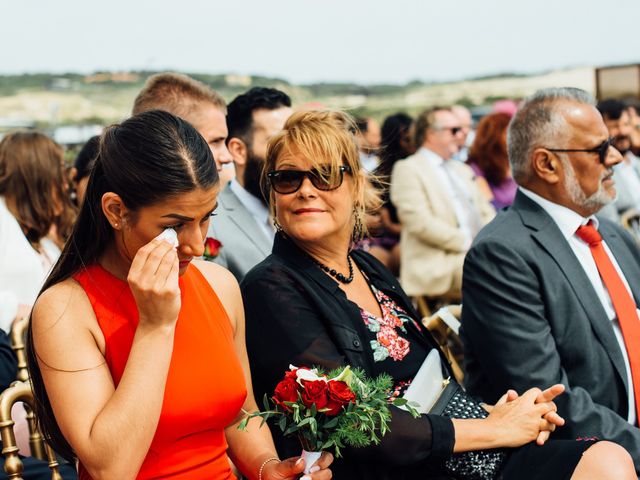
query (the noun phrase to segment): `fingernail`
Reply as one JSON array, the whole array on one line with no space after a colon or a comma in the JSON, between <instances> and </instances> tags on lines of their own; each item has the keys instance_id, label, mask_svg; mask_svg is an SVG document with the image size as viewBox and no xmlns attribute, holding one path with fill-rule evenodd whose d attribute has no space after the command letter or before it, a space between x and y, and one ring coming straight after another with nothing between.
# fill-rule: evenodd
<instances>
[{"instance_id":1,"label":"fingernail","mask_svg":"<svg viewBox=\"0 0 640 480\"><path fill-rule=\"evenodd\" d=\"M300 480L311 480L311 477L308 475L306 475L302 477L301 476Z\"/></svg>"},{"instance_id":2,"label":"fingernail","mask_svg":"<svg viewBox=\"0 0 640 480\"><path fill-rule=\"evenodd\" d=\"M301 456L295 463L295 465L299 465L303 460L303 459Z\"/></svg>"},{"instance_id":3,"label":"fingernail","mask_svg":"<svg viewBox=\"0 0 640 480\"><path fill-rule=\"evenodd\" d=\"M312 467L311 467L309 471L309 473L314 473L320 470L320 467L316 465Z\"/></svg>"}]
</instances>

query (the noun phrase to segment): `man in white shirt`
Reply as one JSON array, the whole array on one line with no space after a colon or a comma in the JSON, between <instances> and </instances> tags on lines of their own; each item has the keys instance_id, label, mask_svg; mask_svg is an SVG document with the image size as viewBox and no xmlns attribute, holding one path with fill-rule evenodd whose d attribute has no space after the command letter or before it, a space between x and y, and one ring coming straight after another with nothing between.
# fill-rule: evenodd
<instances>
[{"instance_id":1,"label":"man in white shirt","mask_svg":"<svg viewBox=\"0 0 640 480\"><path fill-rule=\"evenodd\" d=\"M498 215L477 237L465 260L463 283L462 339L464 343L468 390L489 402L497 399L502 388L513 388L520 392L534 386L566 385L566 393L557 398L558 412L566 421L565 426L555 431L554 438L594 437L619 443L631 453L638 471L640 466L640 431L637 426L640 384L640 320L637 309L640 297L640 251L634 241L621 227L610 221L596 219L594 214L616 197L612 168L621 161L621 155L610 143L607 129L590 96L581 89L544 89L526 100L510 124L508 135L509 155L514 178L520 187L512 207ZM585 229L594 236L584 236Z\"/></svg>"},{"instance_id":2,"label":"man in white shirt","mask_svg":"<svg viewBox=\"0 0 640 480\"><path fill-rule=\"evenodd\" d=\"M468 157L470 147L475 137L475 132L473 129L473 121L471 111L462 105L454 105L450 109L458 119L462 131L461 135L457 137L457 143L460 150L454 155L454 159L459 161L466 162Z\"/></svg>"},{"instance_id":3,"label":"man in white shirt","mask_svg":"<svg viewBox=\"0 0 640 480\"><path fill-rule=\"evenodd\" d=\"M615 205L620 214L630 209L640 210L640 160L631 151L631 140L630 136L633 128L627 107L622 101L615 99L607 99L598 103L597 107L602 115L610 135L614 140L614 145L623 156L622 161L614 167L614 178L618 195Z\"/></svg>"},{"instance_id":4,"label":"man in white shirt","mask_svg":"<svg viewBox=\"0 0 640 480\"><path fill-rule=\"evenodd\" d=\"M356 141L358 145L360 160L363 169L368 172L373 172L378 166L380 162L378 151L380 147L381 137L381 127L375 119L368 117L359 117L355 119L358 130L356 133Z\"/></svg>"},{"instance_id":5,"label":"man in white shirt","mask_svg":"<svg viewBox=\"0 0 640 480\"><path fill-rule=\"evenodd\" d=\"M463 132L458 119L448 108L436 108L422 113L416 121L416 144L421 147L415 154L395 164L391 178L390 197L397 210L402 224L400 281L405 291L412 296L460 296L463 259L475 235L496 213L477 186L473 170L465 164L451 158L459 149L458 142Z\"/></svg>"},{"instance_id":6,"label":"man in white shirt","mask_svg":"<svg viewBox=\"0 0 640 480\"><path fill-rule=\"evenodd\" d=\"M276 89L263 87L256 87L238 96L228 105L227 122L229 130L229 138L227 144L235 165L236 177L221 193L218 198L219 205L214 218L210 221L208 236L218 239L222 244L219 255L213 261L227 267L240 282L247 272L270 254L275 233L266 198L261 191L260 178L265 159L268 140L281 129L292 112L290 99L287 94Z\"/></svg>"}]
</instances>

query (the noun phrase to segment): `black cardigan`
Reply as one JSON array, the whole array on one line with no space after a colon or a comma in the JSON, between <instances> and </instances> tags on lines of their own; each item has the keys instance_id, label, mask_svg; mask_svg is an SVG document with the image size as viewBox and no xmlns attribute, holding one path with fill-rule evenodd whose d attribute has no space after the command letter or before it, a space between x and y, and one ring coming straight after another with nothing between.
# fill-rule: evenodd
<instances>
[{"instance_id":1,"label":"black cardigan","mask_svg":"<svg viewBox=\"0 0 640 480\"><path fill-rule=\"evenodd\" d=\"M372 375L373 355L364 323L357 305L349 300L336 281L322 271L290 240L280 233L276 235L272 254L248 273L241 285L246 315L246 339L252 375L254 394L260 406L265 393L272 395L275 386L282 378L289 365L320 366L328 370L345 365L362 368L368 375ZM392 407L392 419L389 432L378 446L344 451L344 458L336 461L332 467L334 478L365 479L393 479L426 478L427 472L439 472L443 460L452 454L455 439L452 421L442 416L423 415L415 420L405 411ZM374 286L388 295L402 308L416 319L420 318L395 278L373 256L361 251L353 251L353 260ZM279 429L272 428L279 453L283 456L299 455L300 444L282 439ZM411 328L428 349L438 347L429 333L424 333L408 322L406 328Z\"/></svg>"}]
</instances>

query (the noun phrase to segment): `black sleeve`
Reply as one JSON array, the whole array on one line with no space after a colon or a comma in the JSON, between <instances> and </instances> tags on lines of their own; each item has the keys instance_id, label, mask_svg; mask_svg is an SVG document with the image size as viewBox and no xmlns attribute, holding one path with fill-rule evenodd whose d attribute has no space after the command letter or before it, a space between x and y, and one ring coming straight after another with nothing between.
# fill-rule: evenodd
<instances>
[{"instance_id":1,"label":"black sleeve","mask_svg":"<svg viewBox=\"0 0 640 480\"><path fill-rule=\"evenodd\" d=\"M308 291L283 267L271 265L262 269L259 275L250 275L241 286L245 306L247 331L246 337L255 395L260 406L265 393L271 395L275 386L282 378L290 363L299 366L319 366L328 370L347 364L346 360L327 331L317 304L319 298ZM355 460L401 466L417 465L431 458L451 456L455 439L452 421L444 417L424 415L416 419L403 410L392 407L392 419L389 432L378 446L349 451L348 456Z\"/></svg>"},{"instance_id":2,"label":"black sleeve","mask_svg":"<svg viewBox=\"0 0 640 480\"><path fill-rule=\"evenodd\" d=\"M17 370L17 359L11 347L8 335L1 328L0 331L0 391L2 391L8 387L12 382L16 380Z\"/></svg>"}]
</instances>

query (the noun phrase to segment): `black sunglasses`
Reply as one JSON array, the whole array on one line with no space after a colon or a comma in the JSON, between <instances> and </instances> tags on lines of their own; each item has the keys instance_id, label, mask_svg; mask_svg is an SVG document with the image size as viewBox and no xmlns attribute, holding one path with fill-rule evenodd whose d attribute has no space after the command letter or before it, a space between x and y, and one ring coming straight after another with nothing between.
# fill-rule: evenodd
<instances>
[{"instance_id":1,"label":"black sunglasses","mask_svg":"<svg viewBox=\"0 0 640 480\"><path fill-rule=\"evenodd\" d=\"M351 173L351 168L346 165L338 166L338 174L334 179L329 168L316 169L306 170L277 170L266 173L271 186L277 193L284 194L290 194L299 190L305 177L309 178L313 186L319 190L328 191L339 188L343 182L344 172Z\"/></svg>"},{"instance_id":2,"label":"black sunglasses","mask_svg":"<svg viewBox=\"0 0 640 480\"><path fill-rule=\"evenodd\" d=\"M577 152L598 153L600 163L603 164L606 162L607 155L610 147L614 146L615 137L610 137L605 140L598 146L590 149L559 149L547 148L547 150L554 152L560 152L564 153L573 152Z\"/></svg>"},{"instance_id":3,"label":"black sunglasses","mask_svg":"<svg viewBox=\"0 0 640 480\"><path fill-rule=\"evenodd\" d=\"M462 127L456 126L454 127L444 127L438 128L435 130L440 131L448 131L454 136L461 131L462 131Z\"/></svg>"}]
</instances>

